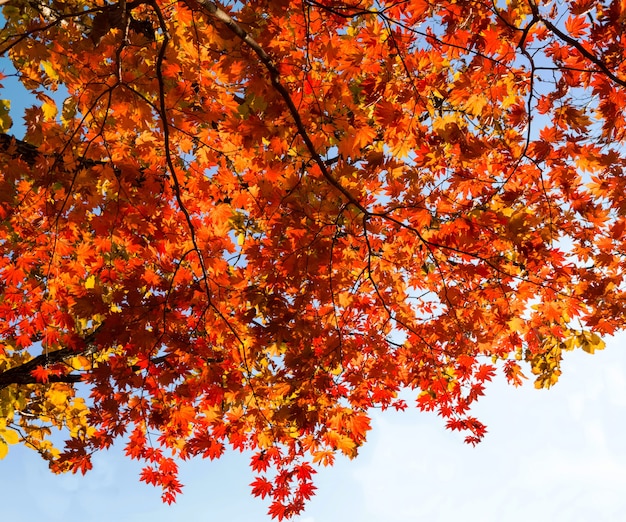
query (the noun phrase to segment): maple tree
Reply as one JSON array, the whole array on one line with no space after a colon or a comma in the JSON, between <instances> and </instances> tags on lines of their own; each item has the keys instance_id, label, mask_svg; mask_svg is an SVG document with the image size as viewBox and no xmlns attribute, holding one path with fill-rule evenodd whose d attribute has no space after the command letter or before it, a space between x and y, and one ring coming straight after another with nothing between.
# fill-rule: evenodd
<instances>
[{"instance_id":1,"label":"maple tree","mask_svg":"<svg viewBox=\"0 0 626 522\"><path fill-rule=\"evenodd\" d=\"M353 458L366 437L371 407L405 409L400 390L415 389L418 408L438 411L451 429L465 431L469 443L479 442L486 429L469 411L497 370L517 386L527 365L538 387L550 387L558 379L563 352L577 348L590 352L603 347L601 337L623 327L626 302L624 291L626 190L624 141L626 100L626 4L621 1L378 1L284 0L236 2L138 0L109 3L102 0L4 0L0 50L35 103L24 110L25 135L12 135L11 93L0 105L0 455L20 441L38 451L56 471L88 471L91 454L125 436L127 454L146 463L141 480L162 487L167 503L180 491L175 458L220 457L228 447L252 451L253 495L271 498L270 515L280 519L299 513L314 491L312 464L331 465L337 451ZM53 428L63 429L65 448L57 448L50 439Z\"/></svg>"}]
</instances>

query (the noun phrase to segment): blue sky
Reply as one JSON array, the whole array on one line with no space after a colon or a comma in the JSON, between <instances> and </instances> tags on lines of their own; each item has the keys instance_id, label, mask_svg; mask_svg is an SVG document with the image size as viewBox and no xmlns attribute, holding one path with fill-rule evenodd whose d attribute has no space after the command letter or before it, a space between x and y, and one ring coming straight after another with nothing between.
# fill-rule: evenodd
<instances>
[{"instance_id":1,"label":"blue sky","mask_svg":"<svg viewBox=\"0 0 626 522\"><path fill-rule=\"evenodd\" d=\"M465 446L460 435L445 430L443 422L434 415L415 411L376 413L368 441L355 461L340 459L335 467L321 470L317 478L318 493L298 522L423 522L623 521L626 510L626 334L607 340L607 349L592 356L580 351L566 354L563 377L552 390L535 390L531 382L517 390L499 379L490 386L474 412L488 424L489 433L478 447ZM251 498L248 485L252 480L245 455L231 454L216 462L197 460L182 464L181 477L186 486L176 506L161 504L158 490L138 482L139 464L127 461L119 447L95 457L94 469L85 476L51 474L33 451L13 446L7 458L0 462L0 490L3 496L2 519L14 522L29 522L36 520L74 522L167 522L175 521L268 522L267 502Z\"/></svg>"}]
</instances>

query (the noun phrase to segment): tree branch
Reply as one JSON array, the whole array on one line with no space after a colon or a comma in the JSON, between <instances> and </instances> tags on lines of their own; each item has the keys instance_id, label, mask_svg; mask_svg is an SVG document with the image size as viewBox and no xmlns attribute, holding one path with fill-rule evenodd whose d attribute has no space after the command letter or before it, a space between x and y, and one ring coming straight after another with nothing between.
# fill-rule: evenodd
<instances>
[{"instance_id":1,"label":"tree branch","mask_svg":"<svg viewBox=\"0 0 626 522\"><path fill-rule=\"evenodd\" d=\"M38 147L32 144L5 133L0 133L0 154L7 154L14 158L20 158L30 166L33 166L39 156L53 157L60 158L62 154L52 153L43 155L39 150ZM112 164L113 170L119 173L120 169L108 161L89 159L83 157L77 159L78 166L85 168L92 168L101 165Z\"/></svg>"},{"instance_id":2,"label":"tree branch","mask_svg":"<svg viewBox=\"0 0 626 522\"><path fill-rule=\"evenodd\" d=\"M540 21L554 34L562 40L577 50L584 57L594 64L609 78L622 87L626 87L626 80L621 79L613 73L603 61L588 50L578 41L562 31L549 20L541 16L536 4L533 1L529 2L534 18Z\"/></svg>"},{"instance_id":3,"label":"tree branch","mask_svg":"<svg viewBox=\"0 0 626 522\"><path fill-rule=\"evenodd\" d=\"M198 0L198 4L211 16L224 24L257 55L269 73L272 85L283 99L296 125L297 129L314 161L317 165L325 179L343 195L353 205L366 215L371 215L370 211L364 206L344 187L334 177L317 151L309 135L289 92L280 80L280 73L270 55L234 20L214 3L208 0Z\"/></svg>"},{"instance_id":4,"label":"tree branch","mask_svg":"<svg viewBox=\"0 0 626 522\"><path fill-rule=\"evenodd\" d=\"M10 153L12 156L21 158L30 165L34 164L37 157L40 154L37 147L25 141L16 138L8 134L0 133L0 153Z\"/></svg>"},{"instance_id":5,"label":"tree branch","mask_svg":"<svg viewBox=\"0 0 626 522\"><path fill-rule=\"evenodd\" d=\"M67 358L79 355L84 355L92 351L96 337L103 325L102 324L82 340L84 344L83 349L76 349L67 347L41 354L26 362L0 373L0 390L12 384L17 384L21 385L30 384L44 384L35 379L31 372L39 366L45 366L58 363L63 361ZM64 375L49 375L49 382L79 382L83 376L77 374L68 374Z\"/></svg>"},{"instance_id":6,"label":"tree branch","mask_svg":"<svg viewBox=\"0 0 626 522\"><path fill-rule=\"evenodd\" d=\"M83 381L83 374L71 373L63 375L49 375L48 379L46 383L39 381L30 373L39 366L44 366L61 362L67 358L79 355L84 355L91 351L92 344L95 339L96 332L94 332L85 340L86 346L82 351L78 351L68 348L64 348L55 351L42 354L25 363L0 373L0 390L1 390L12 384L24 385L31 384L68 383L75 383ZM155 365L167 363L167 354L153 359L149 362ZM219 363L224 361L220 358L209 358L205 360L206 364ZM138 365L133 365L129 367L135 372L140 372L143 368Z\"/></svg>"},{"instance_id":7,"label":"tree branch","mask_svg":"<svg viewBox=\"0 0 626 522\"><path fill-rule=\"evenodd\" d=\"M31 372L39 366L44 366L57 363L63 361L65 358L81 354L69 348L62 348L62 349L42 354L21 365L8 369L0 374L0 390L12 384L18 384L22 385L29 384L42 383L34 378ZM63 378L68 376L56 376L57 380L60 377ZM50 382L53 382L53 376L50 376ZM56 382L66 382L62 381L56 380Z\"/></svg>"}]
</instances>

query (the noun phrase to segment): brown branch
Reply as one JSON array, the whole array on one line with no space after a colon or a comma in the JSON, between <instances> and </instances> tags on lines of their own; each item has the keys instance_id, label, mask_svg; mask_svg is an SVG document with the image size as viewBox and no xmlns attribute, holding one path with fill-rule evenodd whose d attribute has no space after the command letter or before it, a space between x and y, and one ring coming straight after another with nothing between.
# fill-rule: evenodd
<instances>
[{"instance_id":1,"label":"brown branch","mask_svg":"<svg viewBox=\"0 0 626 522\"><path fill-rule=\"evenodd\" d=\"M8 382L4 383L0 381L0 389L2 389L13 384L17 384L21 386L25 385L36 384L40 385L58 383L63 383L72 384L80 382L83 380L83 376L80 374L50 375L49 375L45 383L37 379L28 373L27 375L20 375L19 382Z\"/></svg>"},{"instance_id":2,"label":"brown branch","mask_svg":"<svg viewBox=\"0 0 626 522\"><path fill-rule=\"evenodd\" d=\"M43 353L24 363L0 373L0 390L12 384L44 384L35 379L31 372L39 366L46 366L62 362L67 358L94 352L94 344L97 336L103 327L103 323L92 332L83 339L82 338L83 345L82 349L71 348L67 347L56 350ZM81 376L77 374L67 374L65 375L49 375L49 382L77 382L81 380Z\"/></svg>"},{"instance_id":3,"label":"brown branch","mask_svg":"<svg viewBox=\"0 0 626 522\"><path fill-rule=\"evenodd\" d=\"M626 81L620 78L608 68L608 67L603 61L588 50L578 41L559 29L559 28L550 21L541 16L536 4L532 0L529 4L534 18L540 21L554 34L562 40L577 50L580 54L598 67L602 73L619 85L626 88Z\"/></svg>"},{"instance_id":4,"label":"brown branch","mask_svg":"<svg viewBox=\"0 0 626 522\"><path fill-rule=\"evenodd\" d=\"M37 147L25 141L18 139L13 136L4 133L0 133L0 153L8 153L14 157L18 157L30 165L34 164L39 154Z\"/></svg>"},{"instance_id":5,"label":"brown branch","mask_svg":"<svg viewBox=\"0 0 626 522\"><path fill-rule=\"evenodd\" d=\"M42 354L21 365L8 369L0 374L0 390L12 384L18 384L22 385L29 384L42 383L34 378L31 372L39 366L44 366L57 363L63 361L65 358L78 355L81 353L69 348L62 348L62 349ZM69 376L50 376L50 382L54 381L53 377L57 379ZM57 380L55 382L66 382Z\"/></svg>"},{"instance_id":6,"label":"brown branch","mask_svg":"<svg viewBox=\"0 0 626 522\"><path fill-rule=\"evenodd\" d=\"M84 355L92 349L91 343L95 336L95 332L86 339L90 340L82 351L77 351L69 348L65 348L42 354L25 363L0 373L0 390L1 390L13 384L21 385L59 383L73 383L82 382L84 374L76 373L70 373L63 375L49 375L48 379L46 383L38 380L31 374L38 366L45 366L62 362L67 358L79 355ZM155 358L150 361L154 365L168 363L166 354ZM206 364L219 363L224 361L220 358L209 358L205 360ZM145 369L138 365L129 366L133 372L139 372Z\"/></svg>"},{"instance_id":7,"label":"brown branch","mask_svg":"<svg viewBox=\"0 0 626 522\"><path fill-rule=\"evenodd\" d=\"M0 155L6 154L13 158L18 158L22 160L30 166L33 166L36 162L38 157L43 156L53 158L61 162L62 152L44 154L39 151L38 147L32 144L8 134L0 133ZM77 165L81 168L91 168L102 165L111 164L113 169L117 173L121 172L119 168L108 161L89 159L83 157L77 159Z\"/></svg>"}]
</instances>

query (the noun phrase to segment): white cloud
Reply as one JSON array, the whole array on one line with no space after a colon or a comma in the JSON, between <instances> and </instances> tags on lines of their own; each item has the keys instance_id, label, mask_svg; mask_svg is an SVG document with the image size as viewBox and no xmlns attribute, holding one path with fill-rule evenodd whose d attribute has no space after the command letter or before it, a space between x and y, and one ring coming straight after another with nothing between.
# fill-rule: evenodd
<instances>
[{"instance_id":1,"label":"white cloud","mask_svg":"<svg viewBox=\"0 0 626 522\"><path fill-rule=\"evenodd\" d=\"M626 427L626 356L619 348L620 338L610 340L608 349L593 356L582 353L570 354L560 383L549 391L534 389L531 383L521 389L514 389L499 380L489 387L477 410L478 416L488 424L489 432L482 444L475 448L465 446L454 436L444 431L441 420L426 414L409 415L410 419L393 415L377 415L369 461L359 464L353 476L363 490L370 521L389 520L395 522L422 520L451 522L526 521L622 520L626 507L626 447L622 443Z\"/></svg>"}]
</instances>

